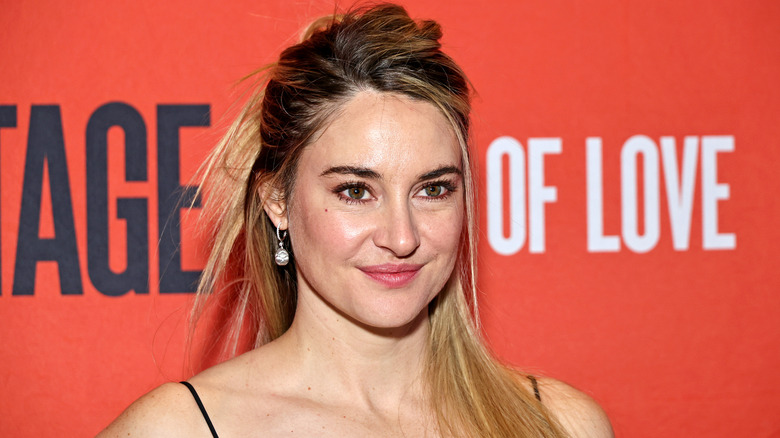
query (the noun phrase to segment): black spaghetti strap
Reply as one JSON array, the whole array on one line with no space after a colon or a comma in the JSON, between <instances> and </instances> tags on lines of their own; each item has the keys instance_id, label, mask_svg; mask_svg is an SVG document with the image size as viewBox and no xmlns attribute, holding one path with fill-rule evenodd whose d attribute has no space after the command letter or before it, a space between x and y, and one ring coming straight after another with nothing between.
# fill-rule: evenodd
<instances>
[{"instance_id":1,"label":"black spaghetti strap","mask_svg":"<svg viewBox=\"0 0 780 438\"><path fill-rule=\"evenodd\" d=\"M527 378L531 381L534 393L536 399L540 402L542 401L541 399L540 392L538 387L538 383L535 377L531 375L528 375Z\"/></svg>"},{"instance_id":2,"label":"black spaghetti strap","mask_svg":"<svg viewBox=\"0 0 780 438\"><path fill-rule=\"evenodd\" d=\"M204 407L200 398L195 389L189 382L185 381L179 382L184 385L188 388L196 402L208 426L213 438L218 438L218 435Z\"/></svg>"}]
</instances>

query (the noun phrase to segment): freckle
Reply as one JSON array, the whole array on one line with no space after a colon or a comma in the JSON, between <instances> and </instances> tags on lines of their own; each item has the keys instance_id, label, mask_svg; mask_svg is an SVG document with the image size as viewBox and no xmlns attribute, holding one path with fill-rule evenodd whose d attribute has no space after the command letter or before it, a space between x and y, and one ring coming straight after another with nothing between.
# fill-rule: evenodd
<instances>
[{"instance_id":1,"label":"freckle","mask_svg":"<svg viewBox=\"0 0 780 438\"><path fill-rule=\"evenodd\" d=\"M308 387L308 390L311 390L311 387Z\"/></svg>"},{"instance_id":2,"label":"freckle","mask_svg":"<svg viewBox=\"0 0 780 438\"><path fill-rule=\"evenodd\" d=\"M332 340L335 341L335 337L333 337Z\"/></svg>"}]
</instances>

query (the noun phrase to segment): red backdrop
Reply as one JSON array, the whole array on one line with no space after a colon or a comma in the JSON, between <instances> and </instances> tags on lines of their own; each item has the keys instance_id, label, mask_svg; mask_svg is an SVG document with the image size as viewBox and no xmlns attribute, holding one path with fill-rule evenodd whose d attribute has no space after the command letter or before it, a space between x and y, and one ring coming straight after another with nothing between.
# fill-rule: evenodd
<instances>
[{"instance_id":1,"label":"red backdrop","mask_svg":"<svg viewBox=\"0 0 780 438\"><path fill-rule=\"evenodd\" d=\"M445 48L463 66L476 88L474 137L480 178L480 280L485 331L497 354L516 365L563 379L593 395L606 409L620 437L780 436L780 353L777 203L780 124L780 3L772 1L494 2L487 7L464 1L405 1L412 15L442 22ZM221 118L238 95L233 82L276 56L310 19L335 10L330 1L210 2L7 2L0 13L0 153L2 206L0 310L0 436L81 436L95 434L137 397L164 381L186 377L184 342L189 284L202 262L190 217L168 200L188 181L226 122ZM170 257L180 244L181 257Z\"/></svg>"}]
</instances>

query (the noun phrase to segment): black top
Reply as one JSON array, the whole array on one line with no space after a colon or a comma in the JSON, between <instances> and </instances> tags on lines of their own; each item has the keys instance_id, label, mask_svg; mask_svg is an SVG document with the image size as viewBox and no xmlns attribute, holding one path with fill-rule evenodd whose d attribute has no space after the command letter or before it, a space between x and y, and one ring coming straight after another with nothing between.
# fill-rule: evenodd
<instances>
[{"instance_id":1,"label":"black top","mask_svg":"<svg viewBox=\"0 0 780 438\"><path fill-rule=\"evenodd\" d=\"M213 438L218 438L218 435L196 391L190 383L186 381L182 381L181 383L187 387L193 396L212 434Z\"/></svg>"}]
</instances>

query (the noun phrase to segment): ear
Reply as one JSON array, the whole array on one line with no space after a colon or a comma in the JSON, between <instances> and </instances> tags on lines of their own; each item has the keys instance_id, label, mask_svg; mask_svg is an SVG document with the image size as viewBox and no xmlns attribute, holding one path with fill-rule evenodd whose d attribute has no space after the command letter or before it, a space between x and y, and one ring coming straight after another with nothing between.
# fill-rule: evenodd
<instances>
[{"instance_id":1,"label":"ear","mask_svg":"<svg viewBox=\"0 0 780 438\"><path fill-rule=\"evenodd\" d=\"M263 208L265 212L274 224L276 226L283 230L287 229L288 225L287 220L287 205L281 190L274 187L269 183L265 183L258 189L260 198L263 199Z\"/></svg>"}]
</instances>

